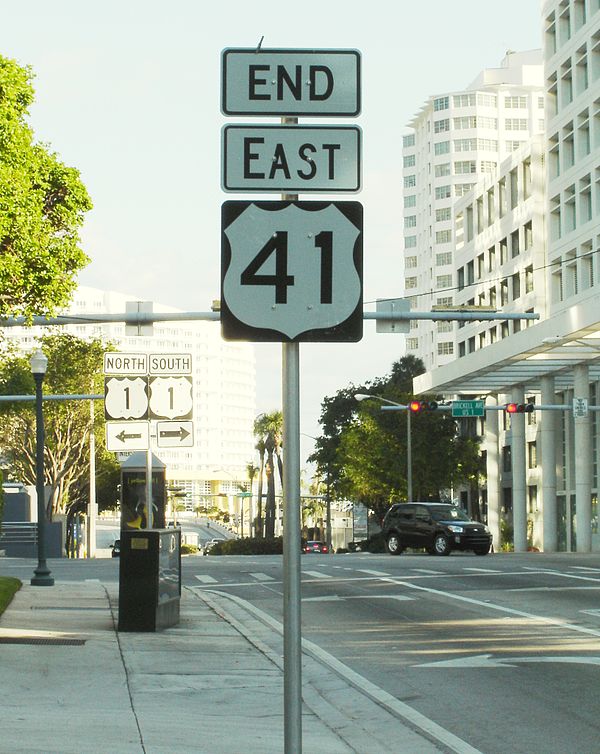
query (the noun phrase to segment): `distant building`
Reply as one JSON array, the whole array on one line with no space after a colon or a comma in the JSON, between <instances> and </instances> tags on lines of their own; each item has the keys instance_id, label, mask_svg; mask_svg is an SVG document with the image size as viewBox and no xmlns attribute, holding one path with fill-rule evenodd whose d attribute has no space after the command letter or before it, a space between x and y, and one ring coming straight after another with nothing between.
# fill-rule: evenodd
<instances>
[{"instance_id":1,"label":"distant building","mask_svg":"<svg viewBox=\"0 0 600 754\"><path fill-rule=\"evenodd\" d=\"M238 484L247 481L246 464L255 458L253 430L256 408L256 380L254 350L250 343L226 342L221 338L218 322L195 321L154 323L152 335L126 335L124 323L67 325L60 329L81 338L98 337L113 343L123 352L174 353L192 354L194 443L193 447L178 449L157 448L153 441L153 451L166 465L167 480L188 493L192 505L208 501L207 496L238 491ZM127 302L136 301L136 296L79 286L67 313L125 313ZM38 339L49 328L10 328L6 336L20 341L23 349L32 350ZM153 311L176 312L174 308L155 303Z\"/></svg>"},{"instance_id":2,"label":"distant building","mask_svg":"<svg viewBox=\"0 0 600 754\"><path fill-rule=\"evenodd\" d=\"M433 306L455 304L458 283L453 238L456 202L471 191L478 181L495 173L500 163L529 142L531 135L544 132L544 99L542 53L539 49L525 52L507 52L499 68L483 70L467 89L431 96L409 124L412 131L403 137L404 237L405 296L411 300L413 310L427 311ZM452 324L421 321L412 323L407 340L407 351L421 358L429 370L454 360L456 356Z\"/></svg>"}]
</instances>

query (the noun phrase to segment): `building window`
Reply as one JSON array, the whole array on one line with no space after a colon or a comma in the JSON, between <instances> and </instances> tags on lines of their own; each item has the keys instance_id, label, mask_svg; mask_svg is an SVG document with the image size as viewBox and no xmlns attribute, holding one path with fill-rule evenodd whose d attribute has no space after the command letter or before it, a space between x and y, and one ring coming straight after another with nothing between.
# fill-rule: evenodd
<instances>
[{"instance_id":1,"label":"building window","mask_svg":"<svg viewBox=\"0 0 600 754\"><path fill-rule=\"evenodd\" d=\"M520 273L517 272L512 275L512 296L513 300L520 298L521 294Z\"/></svg>"},{"instance_id":2,"label":"building window","mask_svg":"<svg viewBox=\"0 0 600 754\"><path fill-rule=\"evenodd\" d=\"M475 184L471 183L467 183L465 184L455 184L454 188L455 190L455 196L460 197L470 192Z\"/></svg>"},{"instance_id":3,"label":"building window","mask_svg":"<svg viewBox=\"0 0 600 754\"><path fill-rule=\"evenodd\" d=\"M448 95L443 97L439 97L434 99L434 111L438 111L448 109L449 105L449 99Z\"/></svg>"},{"instance_id":4,"label":"building window","mask_svg":"<svg viewBox=\"0 0 600 754\"><path fill-rule=\"evenodd\" d=\"M528 468L532 469L537 467L537 447L535 441L527 442L527 448Z\"/></svg>"},{"instance_id":5,"label":"building window","mask_svg":"<svg viewBox=\"0 0 600 754\"><path fill-rule=\"evenodd\" d=\"M404 188L412 188L416 186L416 176L414 175L407 175L409 176L404 176Z\"/></svg>"},{"instance_id":6,"label":"building window","mask_svg":"<svg viewBox=\"0 0 600 754\"><path fill-rule=\"evenodd\" d=\"M455 151L459 152L470 151L475 151L477 147L477 140L473 138L474 139L460 139L454 141L454 147Z\"/></svg>"},{"instance_id":7,"label":"building window","mask_svg":"<svg viewBox=\"0 0 600 754\"><path fill-rule=\"evenodd\" d=\"M451 288L452 284L452 274L448 275L441 275L436 277L436 287L439 289Z\"/></svg>"},{"instance_id":8,"label":"building window","mask_svg":"<svg viewBox=\"0 0 600 754\"><path fill-rule=\"evenodd\" d=\"M405 267L408 269L416 268L418 264L418 258L415 256L406 256L405 259Z\"/></svg>"},{"instance_id":9,"label":"building window","mask_svg":"<svg viewBox=\"0 0 600 754\"><path fill-rule=\"evenodd\" d=\"M454 174L470 174L476 172L476 160L469 160L467 161L458 161L454 163Z\"/></svg>"},{"instance_id":10,"label":"building window","mask_svg":"<svg viewBox=\"0 0 600 754\"><path fill-rule=\"evenodd\" d=\"M415 277L408 277L406 278L405 279L405 289L413 289L417 287L417 278Z\"/></svg>"},{"instance_id":11,"label":"building window","mask_svg":"<svg viewBox=\"0 0 600 754\"><path fill-rule=\"evenodd\" d=\"M479 106L490 107L497 108L497 96L493 94L483 93L478 92L476 101Z\"/></svg>"},{"instance_id":12,"label":"building window","mask_svg":"<svg viewBox=\"0 0 600 754\"><path fill-rule=\"evenodd\" d=\"M408 216L404 218L404 226L408 228L412 228L416 227L416 216L412 215L413 216Z\"/></svg>"},{"instance_id":13,"label":"building window","mask_svg":"<svg viewBox=\"0 0 600 754\"><path fill-rule=\"evenodd\" d=\"M414 338L412 337L406 339L406 344L407 350L418 350L418 338Z\"/></svg>"},{"instance_id":14,"label":"building window","mask_svg":"<svg viewBox=\"0 0 600 754\"><path fill-rule=\"evenodd\" d=\"M524 96L505 96L504 101L504 106L509 109L516 108L527 108L527 98Z\"/></svg>"},{"instance_id":15,"label":"building window","mask_svg":"<svg viewBox=\"0 0 600 754\"><path fill-rule=\"evenodd\" d=\"M436 222L449 221L451 220L451 210L450 206L445 208L437 209L435 215Z\"/></svg>"},{"instance_id":16,"label":"building window","mask_svg":"<svg viewBox=\"0 0 600 754\"><path fill-rule=\"evenodd\" d=\"M453 330L454 323L450 321L438 321L436 324L436 328L438 333L445 333L452 332Z\"/></svg>"},{"instance_id":17,"label":"building window","mask_svg":"<svg viewBox=\"0 0 600 754\"><path fill-rule=\"evenodd\" d=\"M436 254L436 266L443 266L452 264L452 252L446 252L442 253Z\"/></svg>"},{"instance_id":18,"label":"building window","mask_svg":"<svg viewBox=\"0 0 600 754\"><path fill-rule=\"evenodd\" d=\"M434 133L446 132L450 130L450 123L449 119L438 120L434 121Z\"/></svg>"},{"instance_id":19,"label":"building window","mask_svg":"<svg viewBox=\"0 0 600 754\"><path fill-rule=\"evenodd\" d=\"M454 107L465 107L474 106L476 102L475 93L466 93L468 94L453 95L453 103Z\"/></svg>"},{"instance_id":20,"label":"building window","mask_svg":"<svg viewBox=\"0 0 600 754\"><path fill-rule=\"evenodd\" d=\"M518 150L525 142L521 141L517 141L511 140L505 142L506 151L510 152Z\"/></svg>"},{"instance_id":21,"label":"building window","mask_svg":"<svg viewBox=\"0 0 600 754\"><path fill-rule=\"evenodd\" d=\"M411 248L415 248L417 245L417 237L415 236L405 236L404 241L405 249Z\"/></svg>"},{"instance_id":22,"label":"building window","mask_svg":"<svg viewBox=\"0 0 600 754\"><path fill-rule=\"evenodd\" d=\"M403 157L403 167L406 168L415 166L416 161L416 157L415 154L410 154L412 155L407 155Z\"/></svg>"},{"instance_id":23,"label":"building window","mask_svg":"<svg viewBox=\"0 0 600 754\"><path fill-rule=\"evenodd\" d=\"M443 142L438 142L434 144L434 154L437 156L449 153L450 151L450 141L441 141Z\"/></svg>"},{"instance_id":24,"label":"building window","mask_svg":"<svg viewBox=\"0 0 600 754\"><path fill-rule=\"evenodd\" d=\"M453 306L453 298L451 297L439 297L437 298L436 299L436 306L449 307Z\"/></svg>"},{"instance_id":25,"label":"building window","mask_svg":"<svg viewBox=\"0 0 600 754\"><path fill-rule=\"evenodd\" d=\"M436 243L447 243L451 242L452 238L452 230L443 230L441 231L437 231L435 235L435 239Z\"/></svg>"},{"instance_id":26,"label":"building window","mask_svg":"<svg viewBox=\"0 0 600 754\"><path fill-rule=\"evenodd\" d=\"M416 205L416 196L417 195L414 194L410 195L405 195L404 198L404 207L406 208L415 207Z\"/></svg>"},{"instance_id":27,"label":"building window","mask_svg":"<svg viewBox=\"0 0 600 754\"><path fill-rule=\"evenodd\" d=\"M403 138L403 147L411 147L415 145L415 135L413 132L412 134L404 135Z\"/></svg>"},{"instance_id":28,"label":"building window","mask_svg":"<svg viewBox=\"0 0 600 754\"><path fill-rule=\"evenodd\" d=\"M450 175L450 163L443 163L435 166L434 171L435 177L440 177Z\"/></svg>"},{"instance_id":29,"label":"building window","mask_svg":"<svg viewBox=\"0 0 600 754\"><path fill-rule=\"evenodd\" d=\"M523 118L506 118L504 124L505 130L527 130L528 126L527 119Z\"/></svg>"},{"instance_id":30,"label":"building window","mask_svg":"<svg viewBox=\"0 0 600 754\"><path fill-rule=\"evenodd\" d=\"M435 188L435 199L445 199L451 197L451 185L445 185L441 186Z\"/></svg>"},{"instance_id":31,"label":"building window","mask_svg":"<svg viewBox=\"0 0 600 754\"><path fill-rule=\"evenodd\" d=\"M452 355L454 351L454 346L453 342L438 342L437 347L437 351L438 355Z\"/></svg>"},{"instance_id":32,"label":"building window","mask_svg":"<svg viewBox=\"0 0 600 754\"><path fill-rule=\"evenodd\" d=\"M511 233L510 239L511 237L511 258L514 258L519 255L520 251L519 238L519 232L520 231L516 230Z\"/></svg>"},{"instance_id":33,"label":"building window","mask_svg":"<svg viewBox=\"0 0 600 754\"><path fill-rule=\"evenodd\" d=\"M530 265L525 268L525 293L527 294L533 292L534 286L533 269L533 265Z\"/></svg>"},{"instance_id":34,"label":"building window","mask_svg":"<svg viewBox=\"0 0 600 754\"><path fill-rule=\"evenodd\" d=\"M497 162L488 160L484 160L480 162L480 168L481 172L494 172L497 167Z\"/></svg>"}]
</instances>

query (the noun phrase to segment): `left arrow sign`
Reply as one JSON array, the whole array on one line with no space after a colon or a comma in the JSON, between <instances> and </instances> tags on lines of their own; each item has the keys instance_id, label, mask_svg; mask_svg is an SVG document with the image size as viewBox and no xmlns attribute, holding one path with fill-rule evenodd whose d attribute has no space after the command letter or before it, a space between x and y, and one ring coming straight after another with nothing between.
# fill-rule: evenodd
<instances>
[{"instance_id":1,"label":"left arrow sign","mask_svg":"<svg viewBox=\"0 0 600 754\"><path fill-rule=\"evenodd\" d=\"M106 422L106 446L109 451L146 450L149 446L149 427L148 422L142 422L129 421L125 422Z\"/></svg>"}]
</instances>

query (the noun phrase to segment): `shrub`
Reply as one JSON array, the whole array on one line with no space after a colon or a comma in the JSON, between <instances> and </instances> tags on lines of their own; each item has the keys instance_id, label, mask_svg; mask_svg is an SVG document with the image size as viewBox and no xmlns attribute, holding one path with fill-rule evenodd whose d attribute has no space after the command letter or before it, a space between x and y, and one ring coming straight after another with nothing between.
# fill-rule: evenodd
<instances>
[{"instance_id":1,"label":"shrub","mask_svg":"<svg viewBox=\"0 0 600 754\"><path fill-rule=\"evenodd\" d=\"M181 546L181 550L180 550L182 555L193 554L199 553L198 552L198 547L195 545L186 543L182 543Z\"/></svg>"},{"instance_id":2,"label":"shrub","mask_svg":"<svg viewBox=\"0 0 600 754\"><path fill-rule=\"evenodd\" d=\"M281 537L273 539L262 539L254 538L232 539L222 540L212 546L209 551L209 555L256 555L279 554L283 554L283 539Z\"/></svg>"}]
</instances>

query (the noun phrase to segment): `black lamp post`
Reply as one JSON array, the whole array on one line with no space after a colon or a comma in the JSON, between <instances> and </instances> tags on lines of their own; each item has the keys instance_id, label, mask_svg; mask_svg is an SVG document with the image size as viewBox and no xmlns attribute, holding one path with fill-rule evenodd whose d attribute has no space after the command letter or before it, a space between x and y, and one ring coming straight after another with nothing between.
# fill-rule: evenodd
<instances>
[{"instance_id":1,"label":"black lamp post","mask_svg":"<svg viewBox=\"0 0 600 754\"><path fill-rule=\"evenodd\" d=\"M54 586L54 579L46 563L45 548L46 513L45 504L44 475L44 446L45 440L43 410L42 405L42 384L46 372L48 360L42 350L38 349L32 356L30 360L31 371L34 377L36 392L36 485L38 518L37 537L38 564L30 583L35 586Z\"/></svg>"}]
</instances>

